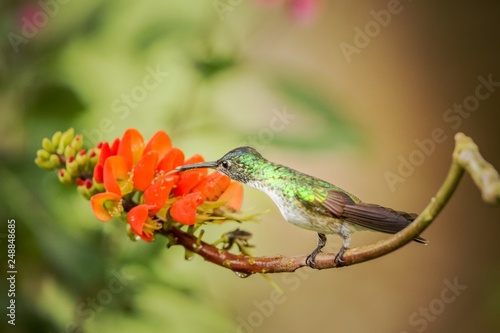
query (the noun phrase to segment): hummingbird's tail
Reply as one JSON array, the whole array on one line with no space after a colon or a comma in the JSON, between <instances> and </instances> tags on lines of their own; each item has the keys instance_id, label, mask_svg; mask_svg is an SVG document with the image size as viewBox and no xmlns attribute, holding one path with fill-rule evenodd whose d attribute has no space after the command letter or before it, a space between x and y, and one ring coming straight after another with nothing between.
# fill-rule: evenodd
<instances>
[{"instance_id":1,"label":"hummingbird's tail","mask_svg":"<svg viewBox=\"0 0 500 333\"><path fill-rule=\"evenodd\" d=\"M346 221L365 228L381 232L394 234L402 230L410 224L419 215L394 210L379 205L354 202L352 198L345 193L340 191L330 191L326 199L322 204L335 216L341 218ZM413 240L422 244L427 244L427 240L417 235Z\"/></svg>"},{"instance_id":2,"label":"hummingbird's tail","mask_svg":"<svg viewBox=\"0 0 500 333\"><path fill-rule=\"evenodd\" d=\"M352 205L347 204L344 208L344 215L348 221L366 228L381 232L394 234L404 229L414 220L419 216L416 214L393 210L393 209L374 204L356 203ZM423 244L427 244L429 242L422 237L418 236L413 239L416 242Z\"/></svg>"},{"instance_id":3,"label":"hummingbird's tail","mask_svg":"<svg viewBox=\"0 0 500 333\"><path fill-rule=\"evenodd\" d=\"M418 215L397 211L393 209L372 204L368 204L360 202L355 202L352 197L342 191L334 190L330 190L326 198L323 202L323 206L329 210L332 215L342 220L365 228L390 234L394 234L406 228L412 221L416 219ZM426 240L418 236L413 239L416 243L427 244Z\"/></svg>"}]
</instances>

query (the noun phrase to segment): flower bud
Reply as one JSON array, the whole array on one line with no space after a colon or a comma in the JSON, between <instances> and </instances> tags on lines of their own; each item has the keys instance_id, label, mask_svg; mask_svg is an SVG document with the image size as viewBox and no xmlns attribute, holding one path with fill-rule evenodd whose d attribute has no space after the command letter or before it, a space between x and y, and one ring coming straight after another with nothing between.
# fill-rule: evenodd
<instances>
[{"instance_id":1,"label":"flower bud","mask_svg":"<svg viewBox=\"0 0 500 333\"><path fill-rule=\"evenodd\" d=\"M72 184L73 180L71 176L68 171L64 169L60 169L58 172L58 177L60 182L64 184Z\"/></svg>"},{"instance_id":2,"label":"flower bud","mask_svg":"<svg viewBox=\"0 0 500 333\"><path fill-rule=\"evenodd\" d=\"M61 139L62 133L63 132L59 131L55 133L54 133L51 140L52 144L54 147L58 147L59 144Z\"/></svg>"},{"instance_id":3,"label":"flower bud","mask_svg":"<svg viewBox=\"0 0 500 333\"><path fill-rule=\"evenodd\" d=\"M76 151L78 151L82 149L83 145L83 137L81 134L77 134L73 139L70 144L75 150Z\"/></svg>"},{"instance_id":4,"label":"flower bud","mask_svg":"<svg viewBox=\"0 0 500 333\"><path fill-rule=\"evenodd\" d=\"M62 133L61 139L58 146L57 151L57 153L62 154L64 153L66 146L70 145L71 141L72 142L74 135L74 131L73 127Z\"/></svg>"},{"instance_id":5,"label":"flower bud","mask_svg":"<svg viewBox=\"0 0 500 333\"><path fill-rule=\"evenodd\" d=\"M61 161L57 154L51 154L49 158L50 164L52 168L57 168L61 166Z\"/></svg>"},{"instance_id":6,"label":"flower bud","mask_svg":"<svg viewBox=\"0 0 500 333\"><path fill-rule=\"evenodd\" d=\"M80 165L79 165L74 157L75 156L71 156L67 159L66 164L66 169L71 176L76 178L79 177L80 177L81 171Z\"/></svg>"},{"instance_id":7,"label":"flower bud","mask_svg":"<svg viewBox=\"0 0 500 333\"><path fill-rule=\"evenodd\" d=\"M40 158L41 157L36 157L34 161L36 165L38 165L40 168L48 170L52 170L53 168L49 160L45 160Z\"/></svg>"},{"instance_id":8,"label":"flower bud","mask_svg":"<svg viewBox=\"0 0 500 333\"><path fill-rule=\"evenodd\" d=\"M89 160L89 159L86 153L85 149L82 149L77 153L75 158L77 163L79 164L82 169L86 166Z\"/></svg>"},{"instance_id":9,"label":"flower bud","mask_svg":"<svg viewBox=\"0 0 500 333\"><path fill-rule=\"evenodd\" d=\"M49 159L51 154L46 150L44 149L40 149L38 150L37 151L37 157L43 160L47 160Z\"/></svg>"},{"instance_id":10,"label":"flower bud","mask_svg":"<svg viewBox=\"0 0 500 333\"><path fill-rule=\"evenodd\" d=\"M89 150L88 151L89 161L91 165L91 166L95 166L99 161L100 151L100 149L96 147L93 148Z\"/></svg>"},{"instance_id":11,"label":"flower bud","mask_svg":"<svg viewBox=\"0 0 500 333\"><path fill-rule=\"evenodd\" d=\"M71 157L74 157L76 153L76 151L71 145L67 145L64 150L64 155L67 160Z\"/></svg>"},{"instance_id":12,"label":"flower bud","mask_svg":"<svg viewBox=\"0 0 500 333\"><path fill-rule=\"evenodd\" d=\"M92 195L89 190L84 186L77 186L77 191L86 199L90 199Z\"/></svg>"},{"instance_id":13,"label":"flower bud","mask_svg":"<svg viewBox=\"0 0 500 333\"><path fill-rule=\"evenodd\" d=\"M50 153L54 153L55 152L55 148L51 141L47 138L44 138L42 141L42 148L48 152Z\"/></svg>"}]
</instances>

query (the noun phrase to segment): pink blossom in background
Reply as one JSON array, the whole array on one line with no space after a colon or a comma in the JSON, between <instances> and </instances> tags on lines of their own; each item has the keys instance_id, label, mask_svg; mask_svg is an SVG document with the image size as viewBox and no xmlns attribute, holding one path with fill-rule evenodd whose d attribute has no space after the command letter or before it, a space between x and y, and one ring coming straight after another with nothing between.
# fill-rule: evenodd
<instances>
[{"instance_id":1,"label":"pink blossom in background","mask_svg":"<svg viewBox=\"0 0 500 333\"><path fill-rule=\"evenodd\" d=\"M319 4L319 0L292 0L290 4L291 7L292 17L297 21L305 23L309 23L315 19L317 15L318 11Z\"/></svg>"},{"instance_id":2,"label":"pink blossom in background","mask_svg":"<svg viewBox=\"0 0 500 333\"><path fill-rule=\"evenodd\" d=\"M319 4L320 0L256 0L259 4L271 7L272 6L274 7L282 4L286 4L292 18L296 21L302 23L309 23L313 21L316 17L318 13L319 9Z\"/></svg>"},{"instance_id":3,"label":"pink blossom in background","mask_svg":"<svg viewBox=\"0 0 500 333\"><path fill-rule=\"evenodd\" d=\"M37 14L41 11L41 9L38 5L34 4L28 4L30 5L25 5L21 8L19 12L19 16L17 20L20 27L21 27L26 24L37 26L40 22L36 19Z\"/></svg>"}]
</instances>

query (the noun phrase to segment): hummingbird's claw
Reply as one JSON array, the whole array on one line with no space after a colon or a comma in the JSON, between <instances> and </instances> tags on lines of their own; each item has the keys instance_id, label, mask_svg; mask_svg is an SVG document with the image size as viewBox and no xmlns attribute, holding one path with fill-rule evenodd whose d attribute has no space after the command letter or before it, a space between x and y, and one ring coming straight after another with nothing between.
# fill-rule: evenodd
<instances>
[{"instance_id":1,"label":"hummingbird's claw","mask_svg":"<svg viewBox=\"0 0 500 333\"><path fill-rule=\"evenodd\" d=\"M306 263L309 267L314 268L318 267L317 266L315 262L315 259L316 253L312 252L306 259Z\"/></svg>"},{"instance_id":2,"label":"hummingbird's claw","mask_svg":"<svg viewBox=\"0 0 500 333\"><path fill-rule=\"evenodd\" d=\"M306 263L309 267L313 268L317 268L317 266L315 262L315 258L317 254L321 252L321 251L325 245L327 239L325 234L319 233L318 234L318 245L306 259Z\"/></svg>"},{"instance_id":3,"label":"hummingbird's claw","mask_svg":"<svg viewBox=\"0 0 500 333\"><path fill-rule=\"evenodd\" d=\"M335 263L337 267L341 267L346 266L346 262L342 258L345 251L346 250L349 248L342 246L340 250L337 254L334 259L334 263Z\"/></svg>"}]
</instances>

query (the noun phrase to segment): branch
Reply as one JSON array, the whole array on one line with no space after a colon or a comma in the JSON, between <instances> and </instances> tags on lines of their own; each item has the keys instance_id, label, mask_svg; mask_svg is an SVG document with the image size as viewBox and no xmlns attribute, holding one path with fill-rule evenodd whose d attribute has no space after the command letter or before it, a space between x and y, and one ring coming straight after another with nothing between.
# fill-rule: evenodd
<instances>
[{"instance_id":1,"label":"branch","mask_svg":"<svg viewBox=\"0 0 500 333\"><path fill-rule=\"evenodd\" d=\"M447 203L454 192L465 171L469 172L481 192L484 201L491 204L500 204L500 180L499 175L492 165L485 161L480 154L477 146L472 139L458 132L455 137L455 148L452 158L452 164L445 180L435 196L419 216L403 230L384 240L371 245L349 249L343 254L344 265L353 265L380 257L396 250L410 242L432 223ZM174 227L167 230L158 230L157 233L173 238L177 243L188 250L198 254L208 261L236 272L252 274L257 273L268 273L291 272L305 266L309 267L306 263L307 255L292 256L254 257L234 254L201 241L194 236ZM319 253L315 260L317 269L322 269L340 267L335 264L335 253Z\"/></svg>"}]
</instances>

